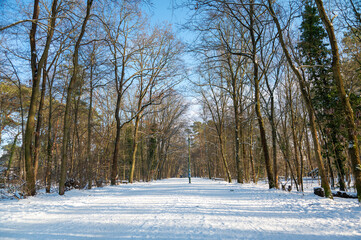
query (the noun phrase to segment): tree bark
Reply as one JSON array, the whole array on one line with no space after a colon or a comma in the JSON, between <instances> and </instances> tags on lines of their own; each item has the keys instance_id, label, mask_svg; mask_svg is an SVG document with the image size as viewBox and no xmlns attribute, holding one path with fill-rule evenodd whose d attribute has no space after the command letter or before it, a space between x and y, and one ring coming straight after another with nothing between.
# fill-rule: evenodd
<instances>
[{"instance_id":1,"label":"tree bark","mask_svg":"<svg viewBox=\"0 0 361 240\"><path fill-rule=\"evenodd\" d=\"M305 102L309 117L310 128L313 140L315 155L317 162L321 179L321 185L324 189L325 193L325 197L333 199L330 187L325 174L325 170L324 165L321 154L321 149L319 141L316 127L315 118L311 101L306 90L306 85L302 76L298 69L294 64L291 57L284 40L282 29L273 8L273 0L268 0L268 9L276 25L278 33L278 37L280 42L287 61L290 66L292 70L296 76L300 86L301 93Z\"/></svg>"},{"instance_id":2,"label":"tree bark","mask_svg":"<svg viewBox=\"0 0 361 240\"><path fill-rule=\"evenodd\" d=\"M354 121L354 116L352 108L344 87L344 82L341 74L340 59L337 41L334 30L333 25L327 15L323 6L323 0L315 0L321 18L324 24L327 31L332 50L332 66L333 76L336 83L339 96L344 107L345 118L348 135L348 151L351 158L352 168L354 174L356 189L357 191L358 201L361 202L361 164L359 152L358 138L357 133L357 129L356 125Z\"/></svg>"},{"instance_id":3,"label":"tree bark","mask_svg":"<svg viewBox=\"0 0 361 240\"><path fill-rule=\"evenodd\" d=\"M277 79L273 89L270 86L268 78L266 73L265 78L265 80L267 88L270 94L271 110L270 108L269 122L270 120L272 139L272 145L273 171L273 177L275 182L275 186L278 190L279 187L278 176L277 154L277 133L275 121L275 111L274 96L274 92L277 81Z\"/></svg>"},{"instance_id":4,"label":"tree bark","mask_svg":"<svg viewBox=\"0 0 361 240\"><path fill-rule=\"evenodd\" d=\"M35 0L34 5L32 26L30 32L31 67L32 71L32 91L29 108L28 117L26 125L25 135L24 140L24 151L26 175L26 194L32 196L36 194L36 190L35 186L36 180L35 167L33 161L32 144L35 126L35 120L36 110L39 93L39 89L42 70L47 57L54 31L57 12L57 0L53 0L52 7L52 11L51 16L50 25L48 29L46 41L42 56L38 63L38 58L36 44L36 38L37 26L39 15L40 9L39 4L39 0Z\"/></svg>"},{"instance_id":5,"label":"tree bark","mask_svg":"<svg viewBox=\"0 0 361 240\"><path fill-rule=\"evenodd\" d=\"M43 109L45 96L46 86L47 73L46 70L46 62L45 60L43 71L43 80L42 84L40 100L38 112L36 129L35 134L34 153L33 166L34 164L34 175L35 181L37 178L38 168L39 162L40 142L40 133L42 125L43 117Z\"/></svg>"},{"instance_id":6,"label":"tree bark","mask_svg":"<svg viewBox=\"0 0 361 240\"><path fill-rule=\"evenodd\" d=\"M254 29L254 18L253 1L251 1L250 6L250 30L252 49L252 54L253 70L253 74L255 89L255 109L259 126L261 141L264 156L268 180L269 187L270 189L275 187L275 184L273 176L273 172L267 143L266 135L263 118L261 113L260 102L260 92L259 85L260 81L259 76L259 67L256 54L257 48L257 44L256 39L254 35L255 30Z\"/></svg>"},{"instance_id":7,"label":"tree bark","mask_svg":"<svg viewBox=\"0 0 361 240\"><path fill-rule=\"evenodd\" d=\"M91 189L92 187L92 156L91 150L92 138L92 122L93 94L93 69L94 65L93 63L94 59L93 53L91 57L90 78L90 91L88 117L88 133L87 152L87 171L88 187L86 188Z\"/></svg>"},{"instance_id":8,"label":"tree bark","mask_svg":"<svg viewBox=\"0 0 361 240\"><path fill-rule=\"evenodd\" d=\"M133 142L133 149L132 153L131 166L129 178L129 183L133 183L134 179L135 164L136 160L136 156L138 144L137 137L138 139L138 132L140 119L140 115L138 115L135 119L134 135ZM139 111L141 106L139 104L138 109ZM140 112L139 114L141 114Z\"/></svg>"},{"instance_id":9,"label":"tree bark","mask_svg":"<svg viewBox=\"0 0 361 240\"><path fill-rule=\"evenodd\" d=\"M235 156L237 172L237 182L239 183L243 183L243 170L242 163L240 159L240 129L239 116L239 112L238 99L236 91L236 80L237 79L233 78L233 85L232 89L233 89L232 97L233 103L233 107L235 122L234 132L235 142Z\"/></svg>"},{"instance_id":10,"label":"tree bark","mask_svg":"<svg viewBox=\"0 0 361 240\"><path fill-rule=\"evenodd\" d=\"M48 137L47 152L46 171L45 181L46 183L46 193L50 193L51 185L51 167L53 155L52 157L53 148L52 131L52 111L53 106L52 95L52 87L50 84L49 89L49 106L48 125L48 132L47 130Z\"/></svg>"},{"instance_id":11,"label":"tree bark","mask_svg":"<svg viewBox=\"0 0 361 240\"><path fill-rule=\"evenodd\" d=\"M276 145L277 140L276 127L274 116L275 109L274 106L274 96L272 92L271 99L271 121L272 135L272 139L273 157L273 175L275 183L275 187L279 189L278 172L277 153L277 143Z\"/></svg>"},{"instance_id":12,"label":"tree bark","mask_svg":"<svg viewBox=\"0 0 361 240\"><path fill-rule=\"evenodd\" d=\"M298 185L301 185L302 180L300 179L302 178L301 174L300 163L298 155L298 143L296 131L295 120L292 95L291 88L291 83L289 83L288 93L290 110L291 123L292 135L293 143L294 157L296 170L297 182Z\"/></svg>"},{"instance_id":13,"label":"tree bark","mask_svg":"<svg viewBox=\"0 0 361 240\"><path fill-rule=\"evenodd\" d=\"M256 183L257 183L256 175L255 170L253 155L253 122L251 122L250 125L250 139L249 152L251 167L253 182Z\"/></svg>"},{"instance_id":14,"label":"tree bark","mask_svg":"<svg viewBox=\"0 0 361 240\"><path fill-rule=\"evenodd\" d=\"M115 112L116 126L116 134L114 146L114 150L112 162L111 171L111 185L115 185L116 183L118 172L118 162L120 138L121 129L120 114L120 108L122 97L122 85L121 83L119 87L118 85L118 81L117 68L116 64L117 62L115 57L115 83L117 86L117 99Z\"/></svg>"},{"instance_id":15,"label":"tree bark","mask_svg":"<svg viewBox=\"0 0 361 240\"><path fill-rule=\"evenodd\" d=\"M72 94L76 84L78 76L79 65L78 63L80 44L85 32L87 23L90 16L90 11L92 6L93 0L87 0L87 5L86 14L82 24L81 31L74 48L73 59L73 68L74 68L72 76L67 89L67 94L64 118L63 139L63 143L61 153L61 167L59 185L59 195L64 195L65 191L65 186L67 166L68 155L67 150L68 152L68 144L70 129L70 109Z\"/></svg>"},{"instance_id":16,"label":"tree bark","mask_svg":"<svg viewBox=\"0 0 361 240\"><path fill-rule=\"evenodd\" d=\"M9 159L7 169L5 173L6 173L6 176L5 176L8 182L10 179L10 171L13 158L14 154L17 141L18 137L19 136L21 132L20 132L18 133L17 133L15 137L12 145L11 146Z\"/></svg>"}]
</instances>

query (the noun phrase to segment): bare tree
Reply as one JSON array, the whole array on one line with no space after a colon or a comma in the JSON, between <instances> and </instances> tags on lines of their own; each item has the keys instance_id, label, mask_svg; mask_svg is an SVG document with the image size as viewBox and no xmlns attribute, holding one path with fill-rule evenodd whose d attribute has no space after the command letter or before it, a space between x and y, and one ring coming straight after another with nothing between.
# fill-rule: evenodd
<instances>
[{"instance_id":1,"label":"bare tree","mask_svg":"<svg viewBox=\"0 0 361 240\"><path fill-rule=\"evenodd\" d=\"M174 78L176 73L177 68L175 64L177 61L182 47L180 43L173 35L169 28L160 29L155 28L150 36L145 35L145 34L138 39L139 49L141 49L137 54L135 69L140 74L137 79L137 88L135 92L137 97L137 100L134 117L133 148L129 178L131 184L134 180L134 175L137 149L138 145L138 138L139 122L143 115L145 110L150 106L156 104L160 104L169 93L169 92L177 83Z\"/></svg>"},{"instance_id":2,"label":"bare tree","mask_svg":"<svg viewBox=\"0 0 361 240\"><path fill-rule=\"evenodd\" d=\"M268 0L268 4L267 8L273 20L276 25L278 32L278 38L281 45L287 61L290 67L297 78L303 98L305 102L307 108L310 126L311 128L311 132L313 139L314 149L321 178L321 185L325 192L325 196L329 198L333 198L329 184L327 180L325 169L322 158L321 153L321 149L318 137L314 112L310 97L307 91L307 87L299 68L295 64L288 49L284 36L283 31L278 18L275 12L273 7L274 3L270 0Z\"/></svg>"},{"instance_id":3,"label":"bare tree","mask_svg":"<svg viewBox=\"0 0 361 240\"><path fill-rule=\"evenodd\" d=\"M38 62L36 31L37 32L38 23L40 8L39 4L39 0L35 0L34 3L33 19L30 34L31 59L32 79L32 93L26 127L24 143L25 149L25 155L26 179L27 183L26 186L27 190L26 191L27 195L35 195L36 191L35 184L36 180L37 162L34 162L32 151L32 143L33 135L35 127L35 120L36 108L38 99L41 76L48 54L55 27L56 18L58 10L57 7L58 7L57 0L52 1L52 8L51 19L48 28L46 43L42 54Z\"/></svg>"},{"instance_id":4,"label":"bare tree","mask_svg":"<svg viewBox=\"0 0 361 240\"><path fill-rule=\"evenodd\" d=\"M224 77L222 75L218 75L217 72L212 72L212 68L210 65L205 76L203 76L205 83L200 85L201 87L200 92L205 105L209 111L211 115L213 124L216 130L219 146L218 144L221 158L224 168L226 174L226 178L228 182L232 182L232 179L229 167L228 166L226 149L225 148L225 120L227 109L228 97L224 90L219 86L223 86L225 81ZM219 83L215 84L216 80Z\"/></svg>"},{"instance_id":5,"label":"bare tree","mask_svg":"<svg viewBox=\"0 0 361 240\"><path fill-rule=\"evenodd\" d=\"M333 26L332 22L327 15L323 5L323 0L315 0L321 18L324 24L327 31L332 51L332 66L333 76L336 83L339 96L344 107L344 110L348 135L348 151L351 158L352 168L355 180L355 183L357 191L358 201L361 202L361 164L359 150L357 128L354 119L354 114L348 97L344 87L344 81L341 74L340 57L338 47L337 40ZM359 17L359 14L356 15Z\"/></svg>"},{"instance_id":6,"label":"bare tree","mask_svg":"<svg viewBox=\"0 0 361 240\"><path fill-rule=\"evenodd\" d=\"M65 191L65 186L67 166L68 154L68 143L70 131L70 108L72 96L73 91L78 80L79 68L79 51L81 44L82 39L85 33L87 23L90 17L90 13L93 2L93 0L87 0L86 14L82 23L82 26L74 48L73 57L73 71L72 76L67 89L66 107L65 108L64 118L63 141L61 155L61 168L59 184L59 195L64 195Z\"/></svg>"}]
</instances>

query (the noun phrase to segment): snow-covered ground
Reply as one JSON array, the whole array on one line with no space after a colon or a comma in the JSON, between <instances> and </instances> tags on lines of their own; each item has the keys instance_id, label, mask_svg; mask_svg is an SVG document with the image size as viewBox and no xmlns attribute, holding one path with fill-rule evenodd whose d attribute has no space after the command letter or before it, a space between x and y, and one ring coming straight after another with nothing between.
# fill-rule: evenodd
<instances>
[{"instance_id":1,"label":"snow-covered ground","mask_svg":"<svg viewBox=\"0 0 361 240\"><path fill-rule=\"evenodd\" d=\"M303 194L294 192L285 192L278 190L268 190L266 184L247 184L241 185L203 179L192 179L192 184L188 184L188 179L170 179L149 183L137 183L130 185L110 186L88 190L73 190L62 196L55 194L42 194L23 200L6 200L0 201L0 239L203 239L304 239L361 239L361 208L356 199L340 199L330 200L318 197L309 192Z\"/></svg>"}]
</instances>

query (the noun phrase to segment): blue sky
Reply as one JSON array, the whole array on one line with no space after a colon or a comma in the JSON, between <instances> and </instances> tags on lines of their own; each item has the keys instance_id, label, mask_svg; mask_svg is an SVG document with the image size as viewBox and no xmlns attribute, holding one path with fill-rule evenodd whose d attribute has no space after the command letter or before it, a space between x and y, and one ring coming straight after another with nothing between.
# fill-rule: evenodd
<instances>
[{"instance_id":1,"label":"blue sky","mask_svg":"<svg viewBox=\"0 0 361 240\"><path fill-rule=\"evenodd\" d=\"M159 23L163 21L167 21L173 24L185 23L184 22L184 15L182 14L186 14L186 10L178 8L177 10L175 7L176 3L175 0L152 0L151 3L153 7L152 6L151 12L153 12L152 20L156 23L158 22Z\"/></svg>"},{"instance_id":2,"label":"blue sky","mask_svg":"<svg viewBox=\"0 0 361 240\"><path fill-rule=\"evenodd\" d=\"M174 4L176 3L172 0L153 0L152 3L153 8L152 6L151 12L153 12L152 19L155 23L159 23L163 21L167 21L171 23L176 23L179 19L175 13Z\"/></svg>"},{"instance_id":3,"label":"blue sky","mask_svg":"<svg viewBox=\"0 0 361 240\"><path fill-rule=\"evenodd\" d=\"M173 30L178 38L184 42L189 44L193 42L195 38L195 34L188 30L182 29L182 25L186 24L188 19L192 13L188 8L176 8L177 3L179 4L182 0L151 0L152 7L147 11L151 20L153 24L161 24L165 21L173 25ZM190 81L184 80L178 87L180 92L186 99L186 101L191 105L186 115L190 122L196 121L200 121L199 113L201 112L200 107L197 103L197 100L193 97L194 93L191 89L195 86L191 86ZM185 63L187 68L191 70L192 66L196 61L190 53L186 53L183 57ZM192 75L189 76L193 79Z\"/></svg>"},{"instance_id":4,"label":"blue sky","mask_svg":"<svg viewBox=\"0 0 361 240\"><path fill-rule=\"evenodd\" d=\"M176 8L177 2L178 4L182 1L178 0L151 0L152 7L147 7L147 11L153 24L160 24L163 22L167 22L172 24L174 31L181 40L188 41L192 41L194 35L188 31L181 30L182 25L186 23L191 13L187 8Z\"/></svg>"}]
</instances>

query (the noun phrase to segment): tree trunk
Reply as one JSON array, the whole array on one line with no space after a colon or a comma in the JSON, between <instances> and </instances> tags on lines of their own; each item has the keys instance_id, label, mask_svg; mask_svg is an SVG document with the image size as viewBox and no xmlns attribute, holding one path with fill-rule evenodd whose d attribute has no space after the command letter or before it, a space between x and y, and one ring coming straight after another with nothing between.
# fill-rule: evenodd
<instances>
[{"instance_id":1,"label":"tree trunk","mask_svg":"<svg viewBox=\"0 0 361 240\"><path fill-rule=\"evenodd\" d=\"M33 134L35 127L35 120L36 108L39 92L41 68L39 72L37 61L36 44L36 39L37 23L39 15L39 0L34 0L34 7L33 18L32 27L30 33L31 57L32 79L32 91L30 103L29 108L28 117L26 126L24 143L25 149L25 158L26 180L26 194L32 196L36 194L35 183L34 167L32 161L32 142Z\"/></svg>"},{"instance_id":2,"label":"tree trunk","mask_svg":"<svg viewBox=\"0 0 361 240\"><path fill-rule=\"evenodd\" d=\"M205 151L205 155L207 163L208 177L210 179L212 178L211 163L211 158L209 157L208 148L207 131L207 123L205 123L204 126L204 137Z\"/></svg>"},{"instance_id":3,"label":"tree trunk","mask_svg":"<svg viewBox=\"0 0 361 240\"><path fill-rule=\"evenodd\" d=\"M51 170L53 146L52 135L51 137L52 131L52 109L53 105L52 96L52 86L49 86L49 106L48 125L48 136L47 153L46 172L45 183L46 181L46 193L50 193L51 185Z\"/></svg>"},{"instance_id":4,"label":"tree trunk","mask_svg":"<svg viewBox=\"0 0 361 240\"><path fill-rule=\"evenodd\" d=\"M10 173L11 165L13 157L15 151L15 147L17 142L18 136L19 136L21 132L19 132L15 137L12 145L11 146L9 159L7 168L6 172L6 176L5 176L8 182L10 179Z\"/></svg>"},{"instance_id":5,"label":"tree trunk","mask_svg":"<svg viewBox=\"0 0 361 240\"><path fill-rule=\"evenodd\" d=\"M249 162L247 158L246 145L246 141L244 131L244 129L240 128L240 139L242 139L242 157L243 161L244 175L245 182L248 183L250 182L249 163Z\"/></svg>"},{"instance_id":6,"label":"tree trunk","mask_svg":"<svg viewBox=\"0 0 361 240\"><path fill-rule=\"evenodd\" d=\"M361 202L361 163L360 159L358 142L357 129L356 125L354 121L354 116L352 108L348 97L344 88L344 82L341 74L340 59L337 41L334 30L333 25L329 19L324 9L322 0L315 0L321 18L324 24L327 31L332 50L332 66L333 76L336 83L339 96L344 107L345 118L348 135L348 151L351 158L352 168L354 175L355 183L358 197L358 201Z\"/></svg>"},{"instance_id":7,"label":"tree trunk","mask_svg":"<svg viewBox=\"0 0 361 240\"><path fill-rule=\"evenodd\" d=\"M294 157L296 170L297 180L297 184L300 185L301 185L302 180L301 179L301 172L299 160L298 155L298 143L296 131L294 111L293 106L293 102L291 90L291 83L289 83L288 93L290 110L291 118L291 123L292 135L293 143Z\"/></svg>"},{"instance_id":8,"label":"tree trunk","mask_svg":"<svg viewBox=\"0 0 361 240\"><path fill-rule=\"evenodd\" d=\"M307 156L309 164L309 170L313 170L314 168L312 163L311 154L311 150L309 137L308 132L306 126L304 129L305 133L304 131L306 143L307 152Z\"/></svg>"},{"instance_id":9,"label":"tree trunk","mask_svg":"<svg viewBox=\"0 0 361 240\"><path fill-rule=\"evenodd\" d=\"M251 167L252 174L253 180L254 183L258 183L257 182L256 176L254 163L253 156L253 122L251 122L250 125L250 143L249 152Z\"/></svg>"},{"instance_id":10,"label":"tree trunk","mask_svg":"<svg viewBox=\"0 0 361 240\"><path fill-rule=\"evenodd\" d=\"M334 139L333 143L335 150L335 160L338 172L338 180L340 188L340 191L346 191L345 175L345 168L344 163L345 157L343 154L343 149L334 145L339 144L340 144L336 138L336 135L332 136ZM336 134L334 130L334 134Z\"/></svg>"},{"instance_id":11,"label":"tree trunk","mask_svg":"<svg viewBox=\"0 0 361 240\"><path fill-rule=\"evenodd\" d=\"M321 154L321 150L318 138L316 127L315 118L311 101L306 90L306 85L302 76L298 69L294 64L291 57L284 40L282 29L279 22L277 17L273 9L273 0L268 0L268 9L276 25L278 32L278 37L285 55L288 63L296 76L299 83L301 92L305 102L309 117L309 121L311 133L313 138L314 149L317 162L321 179L321 185L325 191L325 197L329 198L333 198L330 187L325 174L325 170Z\"/></svg>"},{"instance_id":12,"label":"tree trunk","mask_svg":"<svg viewBox=\"0 0 361 240\"><path fill-rule=\"evenodd\" d=\"M258 71L259 71L259 67L256 54L257 48L257 44L255 36L254 23L254 19L253 0L252 0L250 4L250 31L252 47L251 54L252 54L253 70L253 75L255 87L255 109L259 126L260 132L261 141L264 155L269 187L270 189L275 187L275 184L273 176L273 172L270 158L268 148L265 130L264 123L261 112L260 103L260 94L259 85L260 81Z\"/></svg>"},{"instance_id":13,"label":"tree trunk","mask_svg":"<svg viewBox=\"0 0 361 240\"><path fill-rule=\"evenodd\" d=\"M33 19L32 26L30 32L31 63L32 75L32 91L29 108L28 116L25 133L24 142L24 151L26 175L26 194L32 196L36 194L35 184L36 180L36 175L34 171L35 167L33 163L32 155L32 143L35 126L35 119L36 109L38 98L41 75L45 60L47 59L48 51L50 47L51 40L54 32L56 16L57 12L57 0L53 0L51 18L44 49L44 50L42 55L38 63L38 58L36 46L36 38L37 26L39 15L40 9L39 4L39 0L35 0L34 3Z\"/></svg>"},{"instance_id":14,"label":"tree trunk","mask_svg":"<svg viewBox=\"0 0 361 240\"><path fill-rule=\"evenodd\" d=\"M133 149L131 162L131 166L129 178L129 183L133 183L134 178L135 164L136 160L136 156L138 144L137 138L138 136L138 130L140 118L139 114L138 116L135 119L134 135L133 144ZM138 113L140 114L142 113Z\"/></svg>"},{"instance_id":15,"label":"tree trunk","mask_svg":"<svg viewBox=\"0 0 361 240\"><path fill-rule=\"evenodd\" d=\"M43 80L42 84L40 100L38 113L37 120L37 124L35 134L34 154L34 158L33 162L34 168L34 175L35 181L37 178L38 168L39 162L40 142L40 133L42 124L43 116L43 108L45 96L46 86L47 73L46 70L46 59L45 61L43 71Z\"/></svg>"},{"instance_id":16,"label":"tree trunk","mask_svg":"<svg viewBox=\"0 0 361 240\"><path fill-rule=\"evenodd\" d=\"M304 165L302 149L302 134L301 129L299 135L298 146L299 150L298 151L300 155L300 185L301 189L300 189L303 193L304 189L303 178L304 172L303 174Z\"/></svg>"},{"instance_id":17,"label":"tree trunk","mask_svg":"<svg viewBox=\"0 0 361 240\"><path fill-rule=\"evenodd\" d=\"M92 54L91 60L90 79L90 98L88 114L88 133L87 152L87 173L88 185L88 189L91 189L92 187L92 160L91 146L92 140L91 142L92 136L92 118L93 98L93 56Z\"/></svg>"},{"instance_id":18,"label":"tree trunk","mask_svg":"<svg viewBox=\"0 0 361 240\"><path fill-rule=\"evenodd\" d=\"M239 109L238 104L237 95L235 92L236 88L235 83L235 78L233 81L233 92L234 90L232 97L233 102L233 106L235 122L234 132L235 142L235 155L237 174L237 182L239 183L243 183L243 169L242 164L240 158L240 135L239 128L240 130L239 117Z\"/></svg>"},{"instance_id":19,"label":"tree trunk","mask_svg":"<svg viewBox=\"0 0 361 240\"><path fill-rule=\"evenodd\" d=\"M292 180L294 181L297 191L299 191L298 181L297 181L293 172L293 169L291 165L289 160L290 158L290 148L288 139L287 134L287 130L286 126L287 119L285 118L283 129L283 140L281 149L284 156L286 173L285 174L285 185L288 181L288 168L290 173L291 179L291 189L292 187Z\"/></svg>"},{"instance_id":20,"label":"tree trunk","mask_svg":"<svg viewBox=\"0 0 361 240\"><path fill-rule=\"evenodd\" d=\"M87 0L87 4L86 15L82 24L81 31L74 48L73 59L73 66L74 70L69 84L67 90L67 95L65 108L64 119L63 138L63 142L61 154L61 168L59 184L59 195L64 195L65 191L65 186L67 166L67 156L68 144L70 129L70 109L72 94L76 84L78 75L78 61L80 44L85 32L87 22L90 16L90 10L92 6L93 0Z\"/></svg>"},{"instance_id":21,"label":"tree trunk","mask_svg":"<svg viewBox=\"0 0 361 240\"><path fill-rule=\"evenodd\" d=\"M112 162L111 171L111 185L115 185L116 183L118 172L118 162L120 138L121 127L120 126L120 115L119 117L120 110L120 106L121 96L122 95L118 94L117 99L115 114L116 122L116 134L114 150Z\"/></svg>"},{"instance_id":22,"label":"tree trunk","mask_svg":"<svg viewBox=\"0 0 361 240\"><path fill-rule=\"evenodd\" d=\"M274 116L275 109L274 108L274 96L272 91L271 98L271 113L270 120L272 131L272 139L273 157L273 175L275 183L275 187L278 189L279 188L278 175L277 155L277 141L276 126Z\"/></svg>"},{"instance_id":23,"label":"tree trunk","mask_svg":"<svg viewBox=\"0 0 361 240\"><path fill-rule=\"evenodd\" d=\"M273 177L273 172L269 155L268 147L267 142L265 130L264 123L261 113L260 107L259 88L259 80L255 78L256 83L255 84L255 92L256 110L257 118L259 126L261 141L264 156L265 160L266 170L268 179L269 187L270 189L275 187L275 183ZM256 73L258 72L256 69Z\"/></svg>"},{"instance_id":24,"label":"tree trunk","mask_svg":"<svg viewBox=\"0 0 361 240\"><path fill-rule=\"evenodd\" d=\"M220 151L221 157L224 167L226 174L227 180L230 184L232 181L231 174L228 166L227 161L224 150L224 144L222 139L222 135L224 134L222 134L217 137L219 137L220 147Z\"/></svg>"}]
</instances>

